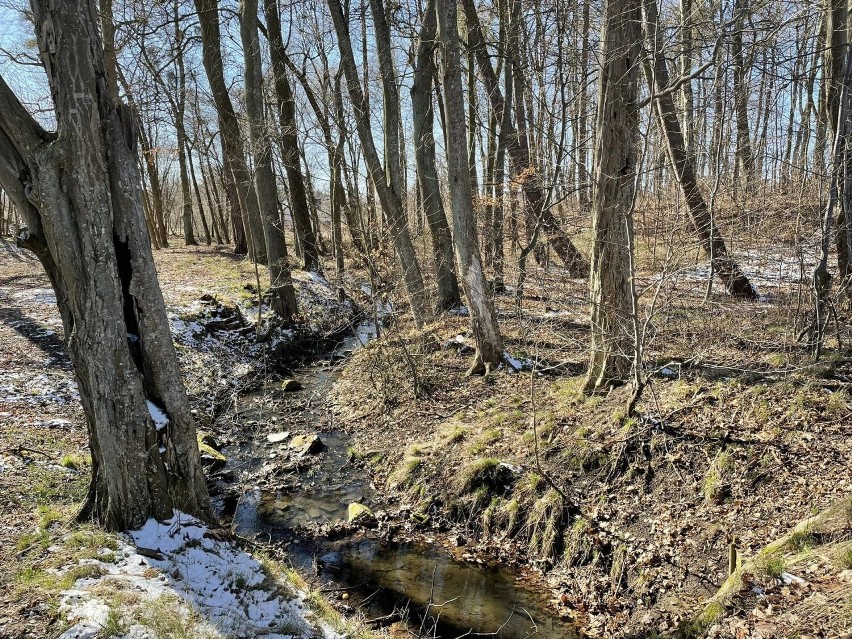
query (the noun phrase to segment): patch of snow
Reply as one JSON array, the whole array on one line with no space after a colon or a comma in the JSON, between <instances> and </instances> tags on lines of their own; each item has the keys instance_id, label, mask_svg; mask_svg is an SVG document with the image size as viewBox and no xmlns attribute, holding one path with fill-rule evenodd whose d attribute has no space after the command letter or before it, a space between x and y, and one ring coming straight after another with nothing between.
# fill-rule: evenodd
<instances>
[{"instance_id":1,"label":"patch of snow","mask_svg":"<svg viewBox=\"0 0 852 639\"><path fill-rule=\"evenodd\" d=\"M778 579L783 585L789 585L793 584L798 585L802 585L806 583L806 581L800 577L787 572L782 572Z\"/></svg>"},{"instance_id":2,"label":"patch of snow","mask_svg":"<svg viewBox=\"0 0 852 639\"><path fill-rule=\"evenodd\" d=\"M150 400L146 400L148 411L154 423L157 431L161 430L167 426L169 422L168 416L163 409L162 409Z\"/></svg>"},{"instance_id":3,"label":"patch of snow","mask_svg":"<svg viewBox=\"0 0 852 639\"><path fill-rule=\"evenodd\" d=\"M17 300L26 303L46 305L57 305L57 300L54 291L50 288L33 288L13 293L12 297Z\"/></svg>"},{"instance_id":4,"label":"patch of snow","mask_svg":"<svg viewBox=\"0 0 852 639\"><path fill-rule=\"evenodd\" d=\"M513 357L508 351L504 351L503 355L504 359L514 371L520 371L523 367L523 363L519 360Z\"/></svg>"},{"instance_id":5,"label":"patch of snow","mask_svg":"<svg viewBox=\"0 0 852 639\"><path fill-rule=\"evenodd\" d=\"M32 377L24 373L0 370L0 378L6 383L0 383L0 403L24 403L36 406L50 403L63 404L79 400L79 392L76 384L70 376L64 373L51 372L51 374L42 374Z\"/></svg>"},{"instance_id":6,"label":"patch of snow","mask_svg":"<svg viewBox=\"0 0 852 639\"><path fill-rule=\"evenodd\" d=\"M459 307L448 310L447 314L451 316L468 317L470 314L469 308L465 305L461 305Z\"/></svg>"},{"instance_id":7,"label":"patch of snow","mask_svg":"<svg viewBox=\"0 0 852 639\"><path fill-rule=\"evenodd\" d=\"M519 359L514 357L507 351L503 352L504 361L509 365L509 372L518 372L522 370L532 370L533 366L533 361L527 358Z\"/></svg>"},{"instance_id":8,"label":"patch of snow","mask_svg":"<svg viewBox=\"0 0 852 639\"><path fill-rule=\"evenodd\" d=\"M268 586L264 572L259 562L229 542L214 538L206 526L192 517L176 512L172 518L162 523L150 518L141 529L129 533L114 554L117 561L110 563L91 559L84 562L97 566L102 576L78 580L61 598L60 611L73 626L61 639L82 639L96 636L85 632L101 630L111 612L98 593L128 591L136 595L138 611L144 611L150 603L164 596L169 597L178 608L173 612L189 620L192 611L201 619L191 628L194 637L229 638L262 636L271 639L314 636L314 627L319 626L327 639L342 639L339 635L315 618L303 605L304 594L296 593L290 598L285 597L280 589ZM156 636L135 619L132 606L119 611L129 630L124 639ZM144 556L136 549L144 549Z\"/></svg>"},{"instance_id":9,"label":"patch of snow","mask_svg":"<svg viewBox=\"0 0 852 639\"><path fill-rule=\"evenodd\" d=\"M323 276L316 272L308 271L307 273L310 278L315 282L327 286L331 286L330 284Z\"/></svg>"}]
</instances>

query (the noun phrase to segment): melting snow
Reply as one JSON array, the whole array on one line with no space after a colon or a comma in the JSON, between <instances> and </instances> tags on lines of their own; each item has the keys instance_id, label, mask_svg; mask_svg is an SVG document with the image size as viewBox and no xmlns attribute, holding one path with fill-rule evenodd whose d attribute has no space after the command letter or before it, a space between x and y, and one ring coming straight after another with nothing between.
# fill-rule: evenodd
<instances>
[{"instance_id":1,"label":"melting snow","mask_svg":"<svg viewBox=\"0 0 852 639\"><path fill-rule=\"evenodd\" d=\"M159 407L150 400L146 400L148 410L157 430L161 430L167 426L169 422L169 419L166 413Z\"/></svg>"},{"instance_id":2,"label":"melting snow","mask_svg":"<svg viewBox=\"0 0 852 639\"><path fill-rule=\"evenodd\" d=\"M54 291L50 288L32 288L11 294L13 298L22 302L29 303L47 305L54 305L58 303Z\"/></svg>"},{"instance_id":3,"label":"melting snow","mask_svg":"<svg viewBox=\"0 0 852 639\"><path fill-rule=\"evenodd\" d=\"M280 587L270 584L259 562L229 542L214 539L207 527L193 517L177 512L171 519L161 523L151 518L141 529L129 533L114 554L116 561L83 560L99 569L100 577L79 579L61 598L60 611L72 625L59 639L87 639L98 635L111 614L120 614L127 631L123 639L158 636L140 622L153 602L164 599L173 602L173 613L189 622L197 612L190 636L209 639L264 636L268 639L316 636L311 622L321 627L323 637L339 639L339 635L312 617L312 613L304 608L302 593L287 597ZM132 593L138 603L112 611L102 598L104 592L116 593L122 591Z\"/></svg>"}]
</instances>

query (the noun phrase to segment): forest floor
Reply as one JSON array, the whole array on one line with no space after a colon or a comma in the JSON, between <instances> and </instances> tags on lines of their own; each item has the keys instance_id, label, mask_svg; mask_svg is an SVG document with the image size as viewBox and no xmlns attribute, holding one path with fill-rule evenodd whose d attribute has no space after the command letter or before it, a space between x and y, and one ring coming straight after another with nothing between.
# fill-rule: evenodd
<instances>
[{"instance_id":1,"label":"forest floor","mask_svg":"<svg viewBox=\"0 0 852 639\"><path fill-rule=\"evenodd\" d=\"M84 417L64 344L55 297L37 260L0 239L0 497L3 515L0 519L0 638L66 639L119 638L145 639L303 636L335 638L355 634L366 639L373 635L338 615L294 573L256 548L250 555L231 537L177 512L170 522L149 522L142 529L118 536L74 520L87 490L91 467ZM226 318L212 317L221 309L210 300L214 296L231 300L234 309L249 298L257 279L252 266L224 252L190 249L158 254L160 275L181 362L200 422L209 403L208 385L238 388L257 373L248 363L256 353L254 330L240 311ZM231 359L209 348L196 324L184 318L202 313L228 326ZM346 308L332 303L312 305L313 315L303 320L315 332L333 317L346 322ZM302 299L317 291L316 282L306 274L299 280ZM276 343L266 343L264 352L276 349Z\"/></svg>"},{"instance_id":2,"label":"forest floor","mask_svg":"<svg viewBox=\"0 0 852 639\"><path fill-rule=\"evenodd\" d=\"M745 258L762 271L761 302L740 303L707 289L705 272L661 257L642 279L644 311L653 300L653 314L644 328L647 385L633 418L625 416L629 388L587 398L579 392L589 336L585 282L567 279L558 267L532 268L520 312L510 294L497 298L506 351L524 369L513 374L504 369L486 378L464 376L470 361L468 322L463 315L447 316L422 330L415 330L401 309L379 339L354 353L331 392L336 421L353 439L352 459L372 473L386 509L433 534L465 540L465 551L542 570L553 589L553 609L575 619L592 636L653 636L688 630L716 637L848 637L852 623L852 413L849 394L852 377L849 322L842 312L819 365L796 339L810 299L795 277L804 260L776 259L768 248ZM60 596L78 574L53 574L69 542L89 552L103 548L102 532L69 522L87 487L86 433L51 291L37 262L13 250L0 250L0 482L5 515L0 521L0 637L54 637L61 627ZM254 268L224 252L203 248L166 250L155 255L169 309L191 309L205 292L231 304L247 303L254 290ZM202 389L241 376L209 350L178 348L202 427L211 396ZM726 581L732 545L744 571L716 606L706 603ZM306 321L334 333L333 307ZM831 508L831 514L789 535L801 520ZM173 317L173 330L193 333L191 321ZM655 276L661 260L666 276Z\"/></svg>"}]
</instances>

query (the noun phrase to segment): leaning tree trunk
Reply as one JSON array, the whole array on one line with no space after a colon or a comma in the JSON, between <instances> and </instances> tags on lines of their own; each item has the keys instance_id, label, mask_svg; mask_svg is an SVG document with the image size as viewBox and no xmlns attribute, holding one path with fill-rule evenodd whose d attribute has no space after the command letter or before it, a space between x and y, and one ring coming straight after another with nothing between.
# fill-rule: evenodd
<instances>
[{"instance_id":1,"label":"leaning tree trunk","mask_svg":"<svg viewBox=\"0 0 852 639\"><path fill-rule=\"evenodd\" d=\"M589 264L560 227L559 223L546 203L545 193L539 169L531 159L528 150L521 145L516 131L512 126L509 118L510 127L507 131L506 151L511 161L515 180L522 184L525 204L528 211L528 218L536 221L547 235L550 243L572 277L587 277L589 270ZM504 109L511 109L511 105L505 101L485 43L485 39L475 5L473 0L463 0L467 23L469 44L473 48L484 84L493 110L497 118L503 122Z\"/></svg>"},{"instance_id":2,"label":"leaning tree trunk","mask_svg":"<svg viewBox=\"0 0 852 639\"><path fill-rule=\"evenodd\" d=\"M667 64L658 27L656 0L642 0L645 37L652 54L652 61L645 59L645 73L652 92L656 95L655 104L661 131L665 139L672 170L683 191L691 220L697 234L701 248L710 257L712 270L719 276L729 294L746 299L757 299L756 292L733 258L728 253L724 239L716 227L699 187L695 172L693 157L689 155L675 107L673 93L670 88Z\"/></svg>"},{"instance_id":3,"label":"leaning tree trunk","mask_svg":"<svg viewBox=\"0 0 852 639\"><path fill-rule=\"evenodd\" d=\"M448 178L453 218L455 255L459 266L463 290L468 301L472 328L477 350L474 362L468 374L488 373L503 361L502 341L493 304L490 298L482 267L474 218L472 178L469 166L468 150L465 144L466 132L456 0L438 0L436 10L441 43L443 47L443 69L447 135L447 148Z\"/></svg>"},{"instance_id":4,"label":"leaning tree trunk","mask_svg":"<svg viewBox=\"0 0 852 639\"><path fill-rule=\"evenodd\" d=\"M289 267L285 237L278 212L277 188L272 163L272 151L264 116L260 49L257 24L258 0L242 0L240 10L240 29L245 62L246 110L249 122L250 139L255 161L255 190L262 217L270 279L271 308L282 318L289 320L297 313L295 292Z\"/></svg>"},{"instance_id":5,"label":"leaning tree trunk","mask_svg":"<svg viewBox=\"0 0 852 639\"><path fill-rule=\"evenodd\" d=\"M639 22L641 17L639 0L607 0L603 18L601 64L598 87L599 98L596 125L596 143L594 156L592 209L594 242L592 252L590 287L592 336L590 361L584 388L588 392L628 380L633 360L634 337L632 323L634 290L631 270L632 228L632 210L635 185L639 115L638 110L638 66L641 53Z\"/></svg>"},{"instance_id":6,"label":"leaning tree trunk","mask_svg":"<svg viewBox=\"0 0 852 639\"><path fill-rule=\"evenodd\" d=\"M429 0L424 13L419 39L411 94L416 168L423 209L431 237L438 292L438 311L444 311L460 306L460 292L453 259L453 242L441 196L439 180L435 162L434 115L432 92L435 71L434 54L434 43L436 32L435 0Z\"/></svg>"},{"instance_id":7,"label":"leaning tree trunk","mask_svg":"<svg viewBox=\"0 0 852 639\"><path fill-rule=\"evenodd\" d=\"M349 33L348 23L339 0L326 0L332 16L340 51L340 63L343 68L355 117L357 129L369 175L387 218L405 284L406 291L416 325L421 328L432 316L429 306L421 271L409 230L401 195L398 191L398 177L387 180L374 142L370 120L369 105L358 76Z\"/></svg>"},{"instance_id":8,"label":"leaning tree trunk","mask_svg":"<svg viewBox=\"0 0 852 639\"><path fill-rule=\"evenodd\" d=\"M20 243L36 252L54 287L88 427L94 475L82 514L115 529L141 526L149 517L167 518L176 509L213 520L196 443L195 429L170 335L164 302L159 288L141 201L140 176L135 154L136 133L128 108L116 109L106 86L95 2L66 0L31 2L39 47L55 106L57 133L47 133L31 118L4 81L0 78L0 183L24 215L29 229L19 236Z\"/></svg>"}]
</instances>

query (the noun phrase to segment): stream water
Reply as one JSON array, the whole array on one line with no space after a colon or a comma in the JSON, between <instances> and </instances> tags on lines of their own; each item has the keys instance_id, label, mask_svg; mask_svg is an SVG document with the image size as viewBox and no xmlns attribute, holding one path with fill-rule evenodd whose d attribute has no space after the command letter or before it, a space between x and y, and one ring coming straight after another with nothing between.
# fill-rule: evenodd
<instances>
[{"instance_id":1,"label":"stream water","mask_svg":"<svg viewBox=\"0 0 852 639\"><path fill-rule=\"evenodd\" d=\"M347 605L367 618L405 621L405 635L450 639L471 633L506 639L540 638L555 639L578 637L576 629L548 609L549 590L544 582L531 575L520 576L504 567L457 559L449 549L432 539L400 542L366 532L335 539L310 537L307 541L296 529L346 520L349 503L375 504L377 492L365 470L349 462L349 439L345 433L335 430L327 417L326 396L337 375L334 364L374 337L376 328L364 322L324 360L305 366L297 376L303 387L281 413L262 409L251 395L236 408L242 419L263 424L274 423L282 429L317 433L325 446L303 469L286 451L287 441L269 443L265 432L253 441L224 449L236 477L250 477L253 470L288 459L288 470L279 480L255 486L244 485L240 492L219 503L223 516L238 533L287 543L288 556L293 565L309 579L321 579L330 593L347 593Z\"/></svg>"}]
</instances>

